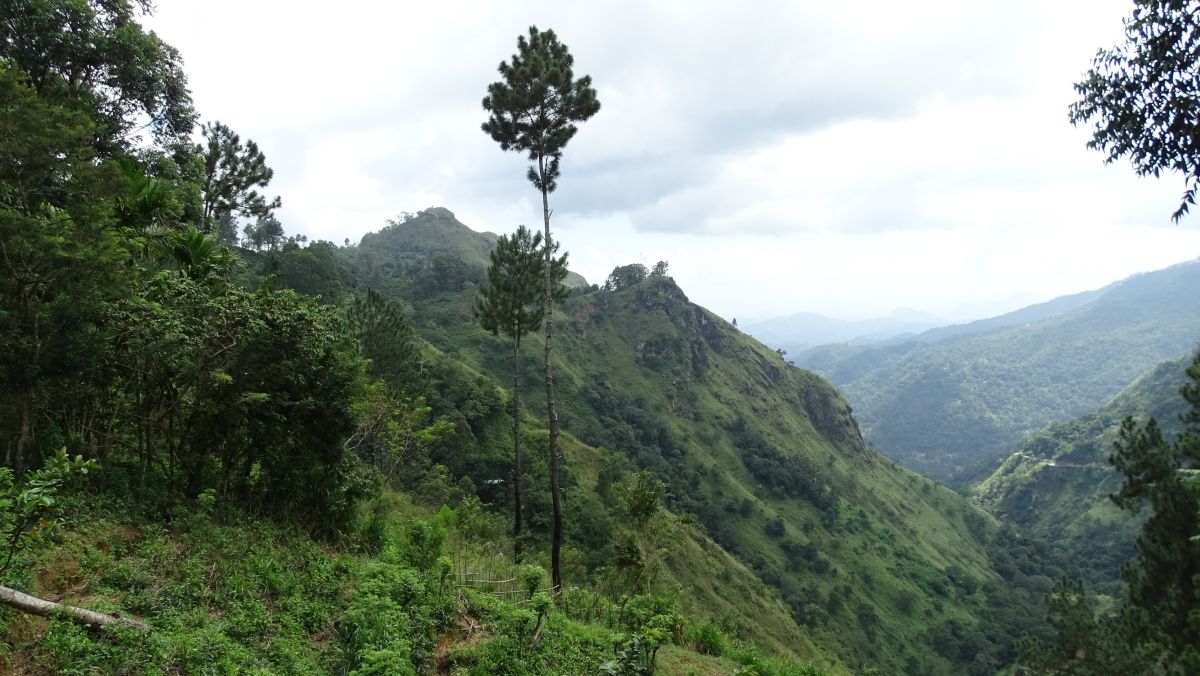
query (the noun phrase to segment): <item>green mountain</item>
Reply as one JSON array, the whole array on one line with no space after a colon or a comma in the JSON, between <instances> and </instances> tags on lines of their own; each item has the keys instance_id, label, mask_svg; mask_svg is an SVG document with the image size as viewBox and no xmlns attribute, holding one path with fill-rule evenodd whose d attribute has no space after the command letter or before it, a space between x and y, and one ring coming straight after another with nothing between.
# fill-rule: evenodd
<instances>
[{"instance_id":1,"label":"green mountain","mask_svg":"<svg viewBox=\"0 0 1200 676\"><path fill-rule=\"evenodd\" d=\"M415 213L405 214L377 232L369 233L363 237L358 248L360 255L354 265L358 271L369 276L384 275L416 266L432 265L438 257L457 259L465 265L471 278L479 281L479 273L489 265L489 254L499 237L493 233L475 231L458 221L450 210L443 207L431 207ZM571 288L587 286L586 280L577 273L571 272L564 283Z\"/></svg>"},{"instance_id":2,"label":"green mountain","mask_svg":"<svg viewBox=\"0 0 1200 676\"><path fill-rule=\"evenodd\" d=\"M1067 312L1041 320L952 337L930 344L918 341L882 346L831 346L804 354L797 362L829 378L853 405L869 442L911 468L944 482L959 483L964 471L1014 445L1025 433L1096 410L1128 383L1154 365L1194 348L1200 335L1200 262L1192 261L1155 272L1137 275L1107 288L1104 293Z\"/></svg>"},{"instance_id":3,"label":"green mountain","mask_svg":"<svg viewBox=\"0 0 1200 676\"><path fill-rule=\"evenodd\" d=\"M364 249L390 253L392 258L387 263L392 263L406 256L412 256L431 259L438 255L453 255L474 266L488 266L488 255L498 238L495 234L488 232L476 232L459 222L450 210L440 207L431 207L415 214L407 214L377 232L367 234L362 241Z\"/></svg>"},{"instance_id":4,"label":"green mountain","mask_svg":"<svg viewBox=\"0 0 1200 676\"><path fill-rule=\"evenodd\" d=\"M602 512L603 463L617 462L650 471L668 485L668 507L686 523L698 523L704 534L693 541L716 552L696 575L696 558L672 559L673 577L696 611L807 658L818 654L803 645L823 646L853 668L874 665L898 673L961 673L972 661L999 666L1011 661L1013 640L1027 630L1048 578L1031 543L1018 540L961 497L896 465L867 446L847 403L819 375L789 366L780 356L690 300L668 276L653 277L610 291L579 288L556 315L555 369L562 428L580 443L568 457L568 543L585 570L594 574L620 555L613 542L621 528ZM388 241L402 242L405 224L393 224L387 240L367 236L359 246L343 251L352 279L388 290L410 309L415 328L445 357L500 384L510 379L509 343L477 329L469 307L477 285L451 272L426 284L411 276L428 274L422 263L365 271L358 260L398 260L403 253L386 248ZM436 458L455 474L504 476L508 445L498 433L485 450ZM531 335L523 344L525 406L531 413L542 409L539 370L541 339ZM726 590L742 567L770 591L770 603ZM1003 566L1037 582L1017 590L996 571ZM423 231L437 224L444 212L427 211L410 220ZM506 493L481 489L480 496L504 509ZM449 257L449 250L430 249L425 255ZM786 614L763 613L776 602Z\"/></svg>"},{"instance_id":5,"label":"green mountain","mask_svg":"<svg viewBox=\"0 0 1200 676\"><path fill-rule=\"evenodd\" d=\"M1060 548L1064 556L1077 562L1091 589L1114 595L1120 589L1119 567L1132 557L1134 543L1141 525L1139 520L1120 510L1107 497L1118 490L1123 478L1107 463L1122 422L1129 415L1141 421L1154 417L1169 436L1181 429L1180 416L1187 408L1178 393L1192 359L1190 355L1160 364L1137 379L1100 410L1065 423L1058 423L1027 437L991 475L971 488L971 494L991 513Z\"/></svg>"},{"instance_id":6,"label":"green mountain","mask_svg":"<svg viewBox=\"0 0 1200 676\"><path fill-rule=\"evenodd\" d=\"M86 490L58 503L47 521L16 521L23 548L0 573L0 585L145 622L154 632L89 633L68 620L0 611L5 670L117 673L247 669L273 673L597 673L605 663L620 673L643 673L654 660L667 673L845 674L870 672L920 674L992 673L1014 662L1018 637L1046 633L1039 602L1064 569L1046 548L998 522L966 499L897 465L866 444L848 404L821 376L790 366L780 355L691 301L661 267L601 288L578 286L555 313L555 363L565 455L563 593L557 604L544 592L550 520L546 421L539 419L541 338L528 336L519 355L525 374L523 567L512 564L510 350L507 341L483 331L471 314L490 237L461 226L445 210L425 210L351 246L291 241L238 257L195 230L169 234L170 250L131 244L111 262L115 299L97 306L115 335L81 331L97 345L78 360L86 376L53 382L55 399L82 388L78 406L105 416L106 435L69 441L102 461ZM71 434L72 408L38 432L46 448ZM0 472L10 501L35 499L20 477ZM129 362L149 371L150 379L120 377ZM44 241L70 241L38 226ZM6 419L5 435L19 429L19 416ZM64 473L65 458L43 471ZM104 230L116 250L120 232Z\"/></svg>"}]
</instances>

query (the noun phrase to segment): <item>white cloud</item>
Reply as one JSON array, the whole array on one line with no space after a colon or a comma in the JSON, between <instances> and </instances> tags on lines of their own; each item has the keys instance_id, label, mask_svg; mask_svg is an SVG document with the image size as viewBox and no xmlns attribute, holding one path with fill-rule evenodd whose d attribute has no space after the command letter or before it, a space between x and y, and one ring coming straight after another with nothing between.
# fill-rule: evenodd
<instances>
[{"instance_id":1,"label":"white cloud","mask_svg":"<svg viewBox=\"0 0 1200 676\"><path fill-rule=\"evenodd\" d=\"M1138 179L1123 165L1104 166L1100 154L1085 149L1087 133L1065 121L1073 81L1083 73L1096 49L1118 41L1129 0L939 2L649 3L621 0L601 5L554 3L281 3L181 0L161 5L150 26L182 51L199 110L260 143L277 175L272 187L285 200L281 216L289 230L336 241L355 239L400 212L445 205L472 227L500 232L540 223L540 201L524 178L524 157L500 151L479 129L483 91L530 22L556 30L576 56L577 72L592 74L604 107L570 144L555 202L557 227L576 267L597 282L617 263L666 259L690 297L724 314L765 315L808 310L855 317L905 306L943 312L992 299L1051 297L1194 256L1200 249L1200 225L1169 225L1180 181Z\"/></svg>"}]
</instances>

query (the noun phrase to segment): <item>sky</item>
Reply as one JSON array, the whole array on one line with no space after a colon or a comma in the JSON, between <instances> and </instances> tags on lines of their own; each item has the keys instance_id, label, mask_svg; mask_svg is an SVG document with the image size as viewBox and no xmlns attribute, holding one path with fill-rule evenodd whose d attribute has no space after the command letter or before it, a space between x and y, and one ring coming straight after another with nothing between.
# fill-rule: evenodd
<instances>
[{"instance_id":1,"label":"sky","mask_svg":"<svg viewBox=\"0 0 1200 676\"><path fill-rule=\"evenodd\" d=\"M524 155L502 151L481 129L483 95L529 25L553 29L574 55L576 76L590 74L603 107L566 147L558 190L551 195L554 231L578 272L600 284L615 265L663 261L690 298L728 318L759 319L803 311L856 320L910 308L955 321L986 316L1200 256L1200 213L1175 225L1169 219L1185 186L1179 175L1147 179L1085 147L1091 131L1069 125L1067 108L1097 49L1118 43L1131 0L862 1L690 2L438 2L162 0L146 24L180 51L202 121L220 120L260 145L276 175L267 191L283 198L279 217L288 232L341 243L382 227L399 214L443 205L471 228L502 233L541 223L540 196L526 180Z\"/></svg>"}]
</instances>

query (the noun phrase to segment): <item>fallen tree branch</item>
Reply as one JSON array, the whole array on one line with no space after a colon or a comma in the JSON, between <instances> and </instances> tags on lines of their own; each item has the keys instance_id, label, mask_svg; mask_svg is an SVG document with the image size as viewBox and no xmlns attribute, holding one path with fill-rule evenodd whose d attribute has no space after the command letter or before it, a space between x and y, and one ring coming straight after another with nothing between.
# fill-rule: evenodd
<instances>
[{"instance_id":1,"label":"fallen tree branch","mask_svg":"<svg viewBox=\"0 0 1200 676\"><path fill-rule=\"evenodd\" d=\"M137 620L116 614L111 615L41 599L7 587L0 586L0 604L28 613L44 617L65 616L77 623L91 627L97 627L109 625L122 625L148 632L152 627Z\"/></svg>"}]
</instances>

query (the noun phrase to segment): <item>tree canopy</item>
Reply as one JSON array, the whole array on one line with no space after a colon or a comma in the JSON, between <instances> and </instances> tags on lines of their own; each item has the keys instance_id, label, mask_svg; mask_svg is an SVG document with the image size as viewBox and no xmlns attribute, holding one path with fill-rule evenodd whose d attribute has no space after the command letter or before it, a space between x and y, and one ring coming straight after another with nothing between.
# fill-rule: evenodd
<instances>
[{"instance_id":1,"label":"tree canopy","mask_svg":"<svg viewBox=\"0 0 1200 676\"><path fill-rule=\"evenodd\" d=\"M47 101L59 103L73 102L93 118L99 151L107 155L134 147L139 130L148 126L155 140L167 144L184 140L194 128L195 116L179 52L137 22L139 15L150 13L151 0L11 0L0 4L0 58L20 69L27 84Z\"/></svg>"},{"instance_id":2,"label":"tree canopy","mask_svg":"<svg viewBox=\"0 0 1200 676\"><path fill-rule=\"evenodd\" d=\"M1093 136L1088 146L1105 152L1108 163L1127 156L1139 175L1159 176L1163 172L1179 172L1185 176L1186 187L1172 219L1178 222L1195 203L1196 193L1200 185L1200 0L1135 0L1132 15L1125 20L1125 42L1097 53L1092 67L1074 88L1081 98L1070 107L1070 120L1075 124L1093 123Z\"/></svg>"},{"instance_id":3,"label":"tree canopy","mask_svg":"<svg viewBox=\"0 0 1200 676\"><path fill-rule=\"evenodd\" d=\"M587 120L601 109L589 75L574 79L572 70L574 59L552 30L541 31L531 25L528 37L518 36L518 51L509 62L502 61L498 69L503 79L490 85L481 105L491 114L481 128L504 149L525 152L537 166L530 166L527 176L536 188L548 193L555 191L563 149L578 130L574 123Z\"/></svg>"},{"instance_id":4,"label":"tree canopy","mask_svg":"<svg viewBox=\"0 0 1200 676\"><path fill-rule=\"evenodd\" d=\"M267 186L273 176L273 171L266 163L265 156L252 139L243 144L238 134L219 121L203 125L202 132L206 140L205 144L195 148L203 163L202 206L202 223L206 230L214 230L215 220L223 216L245 216L258 219L260 229L264 224L263 232L264 242L277 242L283 232L271 224L271 212L282 204L278 196L269 200L256 189Z\"/></svg>"},{"instance_id":5,"label":"tree canopy","mask_svg":"<svg viewBox=\"0 0 1200 676\"><path fill-rule=\"evenodd\" d=\"M605 291L617 291L637 284L646 279L649 273L645 265L638 263L634 263L615 267L606 280L604 287Z\"/></svg>"},{"instance_id":6,"label":"tree canopy","mask_svg":"<svg viewBox=\"0 0 1200 676\"><path fill-rule=\"evenodd\" d=\"M518 340L524 335L539 328L544 318L544 287L542 283L545 263L542 234L538 232L532 232L522 225L511 235L502 235L490 255L491 263L487 273L487 285L476 299L474 310L483 328L495 334L501 333ZM553 293L556 301L564 300L568 290L561 284L567 273L566 255L552 259Z\"/></svg>"}]
</instances>

